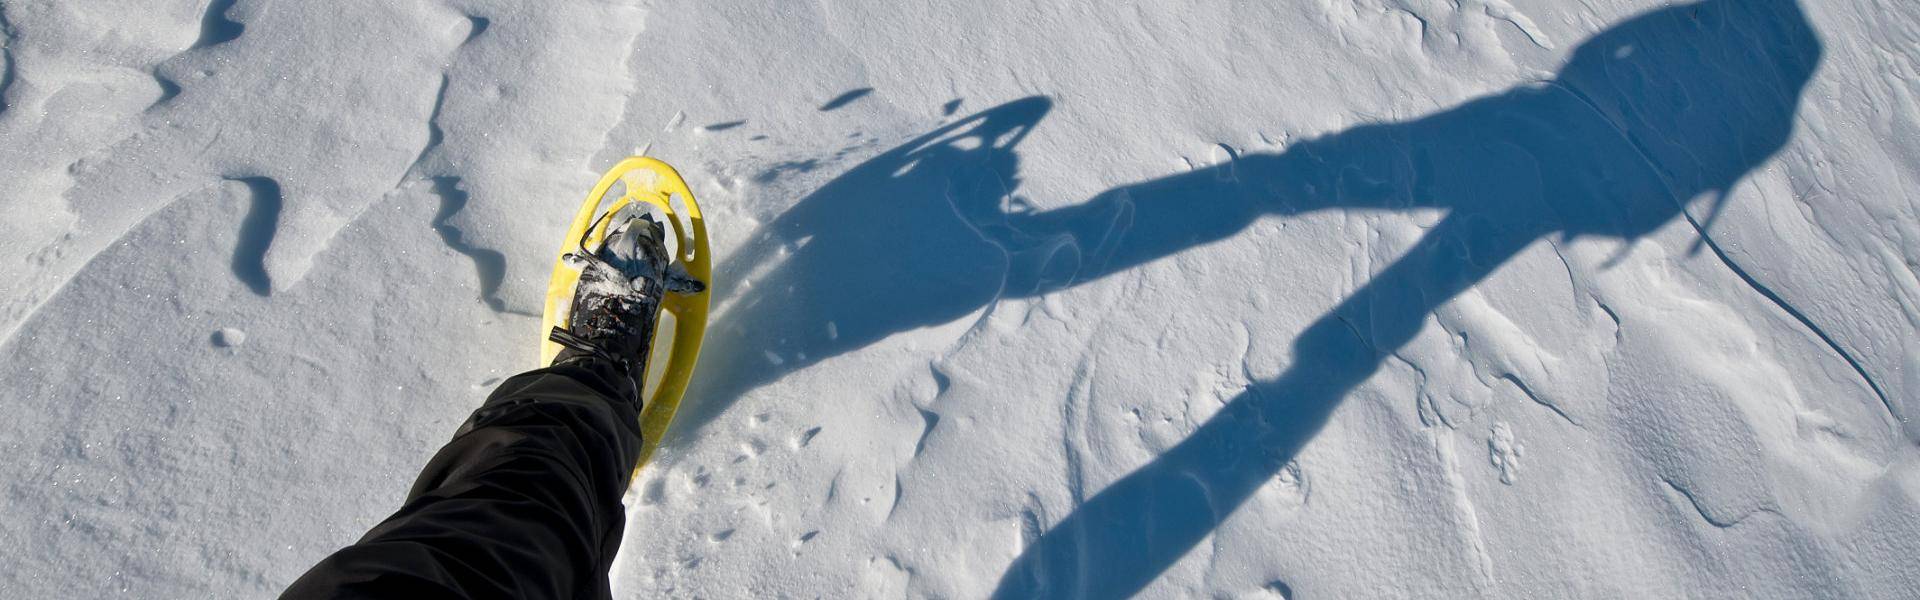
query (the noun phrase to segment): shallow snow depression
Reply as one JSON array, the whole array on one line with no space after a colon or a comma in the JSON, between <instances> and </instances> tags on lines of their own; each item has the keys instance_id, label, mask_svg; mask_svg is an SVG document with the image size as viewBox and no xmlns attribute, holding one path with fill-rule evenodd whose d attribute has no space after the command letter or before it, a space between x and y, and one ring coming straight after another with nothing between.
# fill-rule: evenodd
<instances>
[{"instance_id":1,"label":"shallow snow depression","mask_svg":"<svg viewBox=\"0 0 1920 600\"><path fill-rule=\"evenodd\" d=\"M1920 4L1801 1L1308 0L1260 3L649 2L57 2L0 3L0 212L0 387L7 402L0 596L254 597L268 595L396 509L416 471L501 378L533 366L545 273L578 196L617 158L642 152L676 163L699 194L717 242L717 313L693 391L661 453L634 486L616 589L644 597L1901 597L1920 587L1920 187Z\"/></svg>"}]
</instances>

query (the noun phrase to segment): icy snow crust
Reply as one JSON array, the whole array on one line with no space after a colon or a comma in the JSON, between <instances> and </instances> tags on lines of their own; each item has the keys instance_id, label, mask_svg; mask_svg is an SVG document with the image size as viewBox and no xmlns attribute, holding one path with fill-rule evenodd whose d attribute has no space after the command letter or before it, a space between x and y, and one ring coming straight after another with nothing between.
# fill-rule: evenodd
<instances>
[{"instance_id":1,"label":"icy snow crust","mask_svg":"<svg viewBox=\"0 0 1920 600\"><path fill-rule=\"evenodd\" d=\"M342 2L23 0L1 3L0 146L0 390L4 390L0 597L264 597L397 508L415 472L499 380L532 365L546 272L577 197L608 164L642 150L677 164L702 197L720 256L716 325L677 429L634 487L616 588L643 597L1905 597L1920 587L1920 202L1920 4L1882 1L1312 0L1249 3L977 2Z\"/></svg>"}]
</instances>

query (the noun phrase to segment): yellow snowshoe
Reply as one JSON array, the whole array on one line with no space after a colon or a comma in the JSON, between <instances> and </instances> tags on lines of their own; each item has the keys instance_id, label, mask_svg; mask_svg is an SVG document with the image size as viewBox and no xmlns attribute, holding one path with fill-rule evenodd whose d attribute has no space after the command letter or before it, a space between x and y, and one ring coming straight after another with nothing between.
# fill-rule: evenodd
<instances>
[{"instance_id":1,"label":"yellow snowshoe","mask_svg":"<svg viewBox=\"0 0 1920 600\"><path fill-rule=\"evenodd\" d=\"M711 266L708 236L698 203L685 182L673 168L660 160L644 157L628 157L607 171L588 195L570 227L554 267L547 292L541 332L545 336L557 326L566 324L582 274L581 257L591 257L605 242L615 214L635 203L651 204L649 214L661 217L670 240L674 275L707 284L692 293L663 293L643 384L640 426L644 438L638 466L646 464L669 428L694 371L705 332L711 293ZM538 366L545 367L562 351L562 344L543 336Z\"/></svg>"}]
</instances>

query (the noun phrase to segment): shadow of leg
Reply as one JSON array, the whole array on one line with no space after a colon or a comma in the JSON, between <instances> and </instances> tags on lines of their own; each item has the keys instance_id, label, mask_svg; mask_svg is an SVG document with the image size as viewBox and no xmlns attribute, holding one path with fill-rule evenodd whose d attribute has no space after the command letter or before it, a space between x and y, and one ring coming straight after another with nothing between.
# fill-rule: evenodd
<instances>
[{"instance_id":1,"label":"shadow of leg","mask_svg":"<svg viewBox=\"0 0 1920 600\"><path fill-rule=\"evenodd\" d=\"M1472 219L1450 216L1430 231L1407 254L1302 333L1294 345L1294 363L1276 380L1251 386L1186 439L1145 466L1106 487L1029 546L1003 576L994 598L1060 597L1123 598L1136 594L1182 557L1285 466L1324 425L1345 396L1379 369L1385 357L1412 339L1432 310L1479 281L1535 237L1531 232L1473 231Z\"/></svg>"}]
</instances>

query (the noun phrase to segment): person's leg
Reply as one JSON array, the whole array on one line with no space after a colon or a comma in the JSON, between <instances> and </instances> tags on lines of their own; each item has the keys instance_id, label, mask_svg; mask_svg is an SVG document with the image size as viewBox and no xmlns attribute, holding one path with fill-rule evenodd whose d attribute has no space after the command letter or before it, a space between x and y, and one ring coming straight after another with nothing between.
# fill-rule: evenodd
<instances>
[{"instance_id":1,"label":"person's leg","mask_svg":"<svg viewBox=\"0 0 1920 600\"><path fill-rule=\"evenodd\" d=\"M552 367L516 376L503 383L426 465L402 509L367 533L360 541L329 556L296 581L283 596L290 598L390 597L485 597L552 598L609 597L608 570L624 529L622 499L639 456L638 390L621 366L600 358L578 356Z\"/></svg>"}]
</instances>

